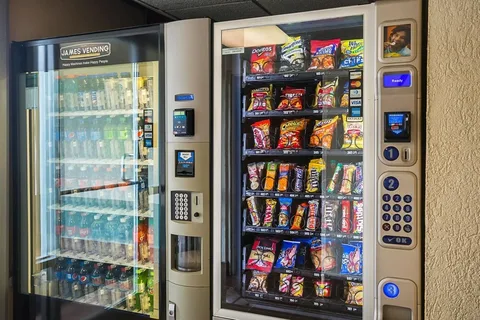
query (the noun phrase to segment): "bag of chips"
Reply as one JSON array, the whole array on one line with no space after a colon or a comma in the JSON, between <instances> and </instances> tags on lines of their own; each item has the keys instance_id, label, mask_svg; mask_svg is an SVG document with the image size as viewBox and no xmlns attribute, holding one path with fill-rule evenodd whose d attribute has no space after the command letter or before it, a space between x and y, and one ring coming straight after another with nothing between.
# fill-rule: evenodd
<instances>
[{"instance_id":1,"label":"bag of chips","mask_svg":"<svg viewBox=\"0 0 480 320\"><path fill-rule=\"evenodd\" d=\"M289 228L290 214L292 202L292 198L279 198L280 207L278 223L278 228L287 229Z\"/></svg>"},{"instance_id":2,"label":"bag of chips","mask_svg":"<svg viewBox=\"0 0 480 320\"><path fill-rule=\"evenodd\" d=\"M339 201L337 200L325 200L322 204L322 215L321 224L322 232L335 232L336 230L336 220L337 214L339 207Z\"/></svg>"},{"instance_id":3,"label":"bag of chips","mask_svg":"<svg viewBox=\"0 0 480 320\"><path fill-rule=\"evenodd\" d=\"M281 46L280 55L280 65L279 72L301 71L305 70L305 47L303 38L299 36L297 37L290 37L286 43Z\"/></svg>"},{"instance_id":4,"label":"bag of chips","mask_svg":"<svg viewBox=\"0 0 480 320\"><path fill-rule=\"evenodd\" d=\"M301 118L303 119L287 120L283 121L280 127L280 135L278 144L277 149L299 149L303 148L302 138L302 134L306 127L308 122L308 119Z\"/></svg>"},{"instance_id":5,"label":"bag of chips","mask_svg":"<svg viewBox=\"0 0 480 320\"><path fill-rule=\"evenodd\" d=\"M264 218L263 223L263 227L271 227L273 226L273 222L274 216L276 212L276 208L277 200L275 199L267 199L266 202L266 206Z\"/></svg>"},{"instance_id":6,"label":"bag of chips","mask_svg":"<svg viewBox=\"0 0 480 320\"><path fill-rule=\"evenodd\" d=\"M270 125L270 119L264 119L266 120L258 121L251 125L253 133L254 141L254 145L256 149L269 149L271 148L270 139L270 135L269 131Z\"/></svg>"},{"instance_id":7,"label":"bag of chips","mask_svg":"<svg viewBox=\"0 0 480 320\"><path fill-rule=\"evenodd\" d=\"M290 229L293 230L301 230L302 228L302 224L303 218L308 208L308 204L307 203L303 203L298 205L295 215L293 218L293 221Z\"/></svg>"},{"instance_id":8,"label":"bag of chips","mask_svg":"<svg viewBox=\"0 0 480 320\"><path fill-rule=\"evenodd\" d=\"M251 54L251 74L268 74L275 73L276 48L276 44L262 47L253 48Z\"/></svg>"},{"instance_id":9,"label":"bag of chips","mask_svg":"<svg viewBox=\"0 0 480 320\"><path fill-rule=\"evenodd\" d=\"M320 183L321 173L326 167L325 163L323 159L312 159L309 164L308 169L306 185L306 192L309 193L316 193L320 191Z\"/></svg>"},{"instance_id":10,"label":"bag of chips","mask_svg":"<svg viewBox=\"0 0 480 320\"><path fill-rule=\"evenodd\" d=\"M273 191L276 179L278 166L278 163L273 161L274 162L268 162L267 165L267 169L264 187L265 192L266 191Z\"/></svg>"},{"instance_id":11,"label":"bag of chips","mask_svg":"<svg viewBox=\"0 0 480 320\"><path fill-rule=\"evenodd\" d=\"M354 149L359 150L363 149L363 118L359 117L351 118L347 118L347 115L342 115L343 119L344 135L344 141L342 149L350 149L348 150Z\"/></svg>"},{"instance_id":12,"label":"bag of chips","mask_svg":"<svg viewBox=\"0 0 480 320\"><path fill-rule=\"evenodd\" d=\"M247 166L249 179L250 183L250 189L252 190L256 190L259 188L260 184L260 179L258 171L258 168L256 163L249 163Z\"/></svg>"},{"instance_id":13,"label":"bag of chips","mask_svg":"<svg viewBox=\"0 0 480 320\"><path fill-rule=\"evenodd\" d=\"M295 262L298 251L301 242L295 241L283 240L282 245L277 261L275 265L275 268L282 268L291 269L295 267Z\"/></svg>"},{"instance_id":14,"label":"bag of chips","mask_svg":"<svg viewBox=\"0 0 480 320\"><path fill-rule=\"evenodd\" d=\"M287 163L283 163L279 165L279 176L278 180L277 191L282 192L286 192L288 189L290 173L291 164Z\"/></svg>"},{"instance_id":15,"label":"bag of chips","mask_svg":"<svg viewBox=\"0 0 480 320\"><path fill-rule=\"evenodd\" d=\"M277 241L272 239L267 238L257 237L254 242L249 258L247 262L246 269L259 271L267 273L271 272L275 258L276 248Z\"/></svg>"},{"instance_id":16,"label":"bag of chips","mask_svg":"<svg viewBox=\"0 0 480 320\"><path fill-rule=\"evenodd\" d=\"M332 145L333 136L339 119L338 115L332 119L328 119L316 120L316 122L311 135L310 140L309 147L321 147L328 150L331 149Z\"/></svg>"},{"instance_id":17,"label":"bag of chips","mask_svg":"<svg viewBox=\"0 0 480 320\"><path fill-rule=\"evenodd\" d=\"M312 240L311 238L293 238L292 241L295 241L300 242L300 246L297 255L295 264L296 268L303 268L303 270L306 266L307 260L307 253L311 244Z\"/></svg>"},{"instance_id":18,"label":"bag of chips","mask_svg":"<svg viewBox=\"0 0 480 320\"><path fill-rule=\"evenodd\" d=\"M290 292L291 296L296 297L301 297L303 296L304 286L304 277L300 276L293 276L292 280L292 284Z\"/></svg>"},{"instance_id":19,"label":"bag of chips","mask_svg":"<svg viewBox=\"0 0 480 320\"><path fill-rule=\"evenodd\" d=\"M336 101L335 96L338 84L338 77L333 80L329 81L324 81L323 86L321 81L318 83L315 90L315 96L314 103L312 107L313 109L332 108L336 108Z\"/></svg>"},{"instance_id":20,"label":"bag of chips","mask_svg":"<svg viewBox=\"0 0 480 320\"><path fill-rule=\"evenodd\" d=\"M291 284L292 278L292 274L288 274L282 273L281 272L280 277L279 292L285 294L289 292Z\"/></svg>"},{"instance_id":21,"label":"bag of chips","mask_svg":"<svg viewBox=\"0 0 480 320\"><path fill-rule=\"evenodd\" d=\"M303 110L303 100L306 90L302 88L295 88L287 87L282 90L282 94L280 103L277 108L277 110Z\"/></svg>"},{"instance_id":22,"label":"bag of chips","mask_svg":"<svg viewBox=\"0 0 480 320\"><path fill-rule=\"evenodd\" d=\"M317 297L326 298L331 298L332 294L332 282L327 280L316 280L314 281L315 293Z\"/></svg>"},{"instance_id":23,"label":"bag of chips","mask_svg":"<svg viewBox=\"0 0 480 320\"><path fill-rule=\"evenodd\" d=\"M343 251L342 256L341 274L348 274L353 275L362 274L362 248L361 243L357 242L353 243L348 244L342 244Z\"/></svg>"},{"instance_id":24,"label":"bag of chips","mask_svg":"<svg viewBox=\"0 0 480 320\"><path fill-rule=\"evenodd\" d=\"M335 69L335 57L337 49L340 45L340 39L333 39L331 40L312 40L310 48L311 56L311 63L308 71L327 69Z\"/></svg>"},{"instance_id":25,"label":"bag of chips","mask_svg":"<svg viewBox=\"0 0 480 320\"><path fill-rule=\"evenodd\" d=\"M340 64L340 68L363 68L364 39L355 39L353 40L345 40L341 41L341 47L342 59Z\"/></svg>"},{"instance_id":26,"label":"bag of chips","mask_svg":"<svg viewBox=\"0 0 480 320\"><path fill-rule=\"evenodd\" d=\"M253 271L252 274L248 288L249 291L263 293L267 293L266 283L267 281L268 274L263 272L257 271Z\"/></svg>"},{"instance_id":27,"label":"bag of chips","mask_svg":"<svg viewBox=\"0 0 480 320\"><path fill-rule=\"evenodd\" d=\"M256 198L252 196L252 197L247 198L247 205L249 209L251 220L251 225L254 226L260 226L260 217L256 200Z\"/></svg>"},{"instance_id":28,"label":"bag of chips","mask_svg":"<svg viewBox=\"0 0 480 320\"><path fill-rule=\"evenodd\" d=\"M251 92L251 99L249 107L247 111L265 111L272 110L273 101L272 90L273 92L272 85L269 86L271 87L265 87L254 89Z\"/></svg>"},{"instance_id":29,"label":"bag of chips","mask_svg":"<svg viewBox=\"0 0 480 320\"><path fill-rule=\"evenodd\" d=\"M336 256L335 243L328 239L318 239L313 242L310 250L312 262L316 271L329 271L333 270L336 266Z\"/></svg>"},{"instance_id":30,"label":"bag of chips","mask_svg":"<svg viewBox=\"0 0 480 320\"><path fill-rule=\"evenodd\" d=\"M363 306L363 284L359 283L349 282L347 282L347 290L346 304L354 305Z\"/></svg>"},{"instance_id":31,"label":"bag of chips","mask_svg":"<svg viewBox=\"0 0 480 320\"><path fill-rule=\"evenodd\" d=\"M343 93L341 99L340 107L344 107L348 108L349 106L349 85L348 81L344 84Z\"/></svg>"}]
</instances>

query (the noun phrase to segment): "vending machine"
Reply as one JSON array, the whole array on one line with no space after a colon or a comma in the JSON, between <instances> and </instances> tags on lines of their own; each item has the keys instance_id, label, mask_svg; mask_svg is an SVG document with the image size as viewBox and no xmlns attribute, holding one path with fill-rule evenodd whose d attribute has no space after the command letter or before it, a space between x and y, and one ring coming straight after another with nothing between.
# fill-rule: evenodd
<instances>
[{"instance_id":1,"label":"vending machine","mask_svg":"<svg viewBox=\"0 0 480 320\"><path fill-rule=\"evenodd\" d=\"M422 2L418 0L386 0L366 5L218 23L214 24L213 168L213 282L213 320L277 319L390 319L409 320L422 319L422 157L421 32Z\"/></svg>"},{"instance_id":2,"label":"vending machine","mask_svg":"<svg viewBox=\"0 0 480 320\"><path fill-rule=\"evenodd\" d=\"M167 229L170 214L166 212L167 159L166 122L166 83L179 80L165 69L166 50L173 56L178 46L188 47L187 38L176 37L184 32L203 40L210 36L210 28L198 28L198 24L210 26L208 18L155 26L13 44L12 99L12 150L14 185L14 257L15 319L166 319L166 301ZM194 60L200 65L208 66L211 57L207 54ZM165 48L165 39L174 37L170 49ZM175 233L180 239L184 234L179 226ZM201 177L201 169L197 168L197 177Z\"/></svg>"}]
</instances>

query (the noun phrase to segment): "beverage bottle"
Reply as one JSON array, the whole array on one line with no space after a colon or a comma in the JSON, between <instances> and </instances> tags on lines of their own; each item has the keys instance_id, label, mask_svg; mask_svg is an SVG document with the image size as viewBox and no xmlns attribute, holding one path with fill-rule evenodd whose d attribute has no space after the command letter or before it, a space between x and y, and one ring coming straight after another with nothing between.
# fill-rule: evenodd
<instances>
[{"instance_id":1,"label":"beverage bottle","mask_svg":"<svg viewBox=\"0 0 480 320\"><path fill-rule=\"evenodd\" d=\"M121 76L120 80L121 86L121 88L123 92L123 108L127 110L131 110L133 107L133 101L132 82L131 73L129 72L122 72L120 76Z\"/></svg>"},{"instance_id":2,"label":"beverage bottle","mask_svg":"<svg viewBox=\"0 0 480 320\"><path fill-rule=\"evenodd\" d=\"M85 76L83 80L84 96L84 106L85 110L92 110L92 95L91 97L92 85L91 76Z\"/></svg>"},{"instance_id":3,"label":"beverage bottle","mask_svg":"<svg viewBox=\"0 0 480 320\"><path fill-rule=\"evenodd\" d=\"M155 246L154 239L154 231L155 233L154 226L154 220L153 218L149 218L148 221L148 234L147 238L149 247L149 261L152 263L154 263Z\"/></svg>"},{"instance_id":4,"label":"beverage bottle","mask_svg":"<svg viewBox=\"0 0 480 320\"><path fill-rule=\"evenodd\" d=\"M125 251L126 247L125 245L126 243L126 219L127 218L123 217L119 220L120 223L118 224L116 233L114 234L115 238L114 249L115 256L113 258L121 260L125 259L126 255Z\"/></svg>"},{"instance_id":5,"label":"beverage bottle","mask_svg":"<svg viewBox=\"0 0 480 320\"><path fill-rule=\"evenodd\" d=\"M62 249L62 243L65 232L64 220L62 216L62 212L61 210L57 210L55 211L56 219L56 231L57 247L58 249Z\"/></svg>"},{"instance_id":6,"label":"beverage bottle","mask_svg":"<svg viewBox=\"0 0 480 320\"><path fill-rule=\"evenodd\" d=\"M88 261L84 261L80 263L79 279L79 283L82 291L81 295L85 297L86 300L89 299L90 295L94 290L93 286L91 282L91 279L89 267L89 263Z\"/></svg>"},{"instance_id":7,"label":"beverage bottle","mask_svg":"<svg viewBox=\"0 0 480 320\"><path fill-rule=\"evenodd\" d=\"M87 110L86 105L86 94L85 96L86 90L86 76L79 76L76 78L77 84L77 92L78 106L77 110L80 111L85 111Z\"/></svg>"},{"instance_id":8,"label":"beverage bottle","mask_svg":"<svg viewBox=\"0 0 480 320\"><path fill-rule=\"evenodd\" d=\"M113 242L114 240L115 234L117 231L117 223L115 217L116 216L111 215L107 217L107 221L104 226L102 247L102 255L105 256L115 256L115 253L113 252L114 248Z\"/></svg>"},{"instance_id":9,"label":"beverage bottle","mask_svg":"<svg viewBox=\"0 0 480 320\"><path fill-rule=\"evenodd\" d=\"M128 294L131 293L132 287L132 280L130 276L128 275L126 267L122 267L120 277L119 275L118 285L121 295L121 299L126 299Z\"/></svg>"},{"instance_id":10,"label":"beverage bottle","mask_svg":"<svg viewBox=\"0 0 480 320\"><path fill-rule=\"evenodd\" d=\"M110 296L109 300L111 304L115 302L114 296L114 292L112 292L116 289L117 285L117 282L114 275L113 270L114 266L109 264L108 269L108 270L105 276L105 288Z\"/></svg>"},{"instance_id":11,"label":"beverage bottle","mask_svg":"<svg viewBox=\"0 0 480 320\"><path fill-rule=\"evenodd\" d=\"M104 153L104 157L107 159L111 159L115 157L115 146L113 145L113 141L115 141L115 128L113 122L113 118L109 117L105 120L104 128L103 141L104 145L103 148L105 148Z\"/></svg>"},{"instance_id":12,"label":"beverage bottle","mask_svg":"<svg viewBox=\"0 0 480 320\"><path fill-rule=\"evenodd\" d=\"M105 88L108 101L109 99L110 109L113 110L118 110L119 108L119 100L117 86L118 78L118 74L116 73L110 73L105 81Z\"/></svg>"},{"instance_id":13,"label":"beverage bottle","mask_svg":"<svg viewBox=\"0 0 480 320\"><path fill-rule=\"evenodd\" d=\"M64 112L65 108L64 89L64 85L65 79L59 76L57 78L57 83L58 101L58 111L60 112Z\"/></svg>"},{"instance_id":14,"label":"beverage bottle","mask_svg":"<svg viewBox=\"0 0 480 320\"><path fill-rule=\"evenodd\" d=\"M96 93L98 110L110 109L106 106L105 86L104 83L104 76L105 75L102 74L95 76L96 88Z\"/></svg>"},{"instance_id":15,"label":"beverage bottle","mask_svg":"<svg viewBox=\"0 0 480 320\"><path fill-rule=\"evenodd\" d=\"M136 283L137 287L136 300L136 309L138 310L142 310L142 304L144 304L142 301L144 294L146 291L146 277L147 273L145 269L137 268L136 271Z\"/></svg>"},{"instance_id":16,"label":"beverage bottle","mask_svg":"<svg viewBox=\"0 0 480 320\"><path fill-rule=\"evenodd\" d=\"M140 217L139 219L137 231L137 238L136 236L137 241L138 255L137 259L142 263L144 263L148 262L149 256L149 251L147 239L147 232L148 228L145 217Z\"/></svg>"},{"instance_id":17,"label":"beverage bottle","mask_svg":"<svg viewBox=\"0 0 480 320\"><path fill-rule=\"evenodd\" d=\"M98 100L97 93L98 89L97 80L96 82L97 75L88 75L87 78L90 100L90 110L95 111L99 110L98 105Z\"/></svg>"},{"instance_id":18,"label":"beverage bottle","mask_svg":"<svg viewBox=\"0 0 480 320\"><path fill-rule=\"evenodd\" d=\"M66 251L73 250L73 243L72 239L76 236L77 232L76 227L77 229L76 212L72 211L71 211L67 213L66 230L66 239L66 248L64 249L68 250Z\"/></svg>"},{"instance_id":19,"label":"beverage bottle","mask_svg":"<svg viewBox=\"0 0 480 320\"><path fill-rule=\"evenodd\" d=\"M91 281L93 288L94 291L96 291L96 294L92 294L91 297L91 303L100 303L100 298L102 297L99 297L100 289L103 288L104 284L104 278L102 273L101 272L97 263L94 263L94 268L91 274Z\"/></svg>"},{"instance_id":20,"label":"beverage bottle","mask_svg":"<svg viewBox=\"0 0 480 320\"><path fill-rule=\"evenodd\" d=\"M103 265L98 265L97 272L98 270L98 278L96 279L97 283L96 287L99 289L97 289L98 295L98 303L101 305L106 306L110 304L111 304L111 299L110 290L106 287L107 285L107 281L106 277L108 273L109 272L103 272L102 269L107 266ZM109 283L111 283L111 279L109 279ZM108 266L109 269L112 266ZM94 273L96 272L95 270Z\"/></svg>"},{"instance_id":21,"label":"beverage bottle","mask_svg":"<svg viewBox=\"0 0 480 320\"><path fill-rule=\"evenodd\" d=\"M81 166L78 175L78 187L82 189L91 187L90 186L90 182L88 168L87 166ZM77 200L77 205L81 206L85 205L85 201L81 200L80 199L78 202ZM81 199L81 197L77 197L79 198Z\"/></svg>"},{"instance_id":22,"label":"beverage bottle","mask_svg":"<svg viewBox=\"0 0 480 320\"><path fill-rule=\"evenodd\" d=\"M89 157L93 159L97 159L102 157L102 151L99 147L99 143L102 139L102 132L101 123L99 118L93 118L90 124L89 136L88 143L87 153Z\"/></svg>"},{"instance_id":23,"label":"beverage bottle","mask_svg":"<svg viewBox=\"0 0 480 320\"><path fill-rule=\"evenodd\" d=\"M134 80L136 85L138 109L143 109L145 108L146 100L147 93L144 87L144 78L139 76L139 72L135 72L134 76L135 76Z\"/></svg>"},{"instance_id":24,"label":"beverage bottle","mask_svg":"<svg viewBox=\"0 0 480 320\"><path fill-rule=\"evenodd\" d=\"M61 298L68 298L69 296L68 282L66 281L65 272L65 264L66 262L64 258L61 257L57 259L55 267L55 280L56 284L58 287L58 293Z\"/></svg>"},{"instance_id":25,"label":"beverage bottle","mask_svg":"<svg viewBox=\"0 0 480 320\"><path fill-rule=\"evenodd\" d=\"M149 307L148 312L153 312L154 300L154 289L155 283L154 276L154 272L153 270L149 270L148 273L147 285L146 290L148 295L149 301Z\"/></svg>"},{"instance_id":26,"label":"beverage bottle","mask_svg":"<svg viewBox=\"0 0 480 320\"><path fill-rule=\"evenodd\" d=\"M64 125L63 128L64 137L63 138L63 153L65 158L73 158L74 156L74 152L76 152L76 150L74 150L73 142L76 141L75 136L76 133L73 125L73 121L74 120L66 118L68 119L63 120Z\"/></svg>"},{"instance_id":27,"label":"beverage bottle","mask_svg":"<svg viewBox=\"0 0 480 320\"><path fill-rule=\"evenodd\" d=\"M77 260L71 258L67 265L67 268L65 272L65 278L68 283L69 287L69 291L73 299L74 298L75 300L75 294L78 294L78 290L76 292L72 291L75 289L80 289L77 287L74 288L73 284L78 284L78 275L77 264Z\"/></svg>"},{"instance_id":28,"label":"beverage bottle","mask_svg":"<svg viewBox=\"0 0 480 320\"><path fill-rule=\"evenodd\" d=\"M147 93L148 98L147 100L147 104L146 108L153 108L153 100L154 94L153 96L154 89L153 82L153 78L149 77L144 77L144 81L148 95Z\"/></svg>"},{"instance_id":29,"label":"beverage bottle","mask_svg":"<svg viewBox=\"0 0 480 320\"><path fill-rule=\"evenodd\" d=\"M77 172L74 165L69 165L65 167L64 184L64 189L67 190L74 190L78 188L78 181ZM73 195L66 195L62 197L63 206L64 205L73 205L75 204L74 197Z\"/></svg>"},{"instance_id":30,"label":"beverage bottle","mask_svg":"<svg viewBox=\"0 0 480 320\"><path fill-rule=\"evenodd\" d=\"M125 109L125 85L123 73L124 72L120 73L120 77L116 79L116 87L115 87L117 95L118 103L118 104L117 108L123 110Z\"/></svg>"},{"instance_id":31,"label":"beverage bottle","mask_svg":"<svg viewBox=\"0 0 480 320\"><path fill-rule=\"evenodd\" d=\"M77 120L76 127L76 139L77 145L75 157L84 158L88 157L88 142L89 135L87 132L87 124L85 120L81 118Z\"/></svg>"},{"instance_id":32,"label":"beverage bottle","mask_svg":"<svg viewBox=\"0 0 480 320\"><path fill-rule=\"evenodd\" d=\"M102 215L98 214L94 216L94 219L91 225L91 236L92 246L91 250L93 255L98 255L100 256L102 252L101 249L101 243L103 236L103 222Z\"/></svg>"},{"instance_id":33,"label":"beverage bottle","mask_svg":"<svg viewBox=\"0 0 480 320\"><path fill-rule=\"evenodd\" d=\"M78 101L77 88L76 77L72 75L70 75L65 77L63 86L64 92L64 107L65 111L74 111L78 109Z\"/></svg>"},{"instance_id":34,"label":"beverage bottle","mask_svg":"<svg viewBox=\"0 0 480 320\"><path fill-rule=\"evenodd\" d=\"M105 186L107 186L105 190L104 189L103 202L103 206L104 208L108 208L110 209L114 207L114 203L115 195L114 189L117 182L117 180L115 176L114 167L115 166L109 166L105 168L104 181Z\"/></svg>"},{"instance_id":35,"label":"beverage bottle","mask_svg":"<svg viewBox=\"0 0 480 320\"><path fill-rule=\"evenodd\" d=\"M134 241L133 222L133 218L131 217L125 217L125 224L124 228L125 236L125 258L127 262L133 262L135 256L134 243L136 243L136 241Z\"/></svg>"},{"instance_id":36,"label":"beverage bottle","mask_svg":"<svg viewBox=\"0 0 480 320\"><path fill-rule=\"evenodd\" d=\"M91 238L91 218L89 213L84 211L81 215L79 229L79 234L81 246L80 250L81 249L83 249L83 253L84 252L88 254L92 254L94 251L94 247L93 242Z\"/></svg>"}]
</instances>

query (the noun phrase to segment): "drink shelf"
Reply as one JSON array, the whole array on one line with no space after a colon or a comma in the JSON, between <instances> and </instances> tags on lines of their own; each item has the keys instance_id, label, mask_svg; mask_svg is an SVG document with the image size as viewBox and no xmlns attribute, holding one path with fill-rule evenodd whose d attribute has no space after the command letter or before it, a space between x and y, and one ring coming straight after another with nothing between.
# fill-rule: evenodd
<instances>
[{"instance_id":1,"label":"drink shelf","mask_svg":"<svg viewBox=\"0 0 480 320\"><path fill-rule=\"evenodd\" d=\"M114 259L110 257L97 255L92 255L84 253L80 253L71 251L67 251L63 252L61 250L57 250L52 254L58 257L70 258L80 260L84 260L103 263L123 266L153 270L154 266L152 262L143 263L136 261L131 260L129 261L125 259Z\"/></svg>"},{"instance_id":2,"label":"drink shelf","mask_svg":"<svg viewBox=\"0 0 480 320\"><path fill-rule=\"evenodd\" d=\"M332 194L310 193L285 192L269 191L261 191L245 190L245 196L248 197L252 196L265 198L278 197L284 197L298 199L319 199L342 200L352 200L359 201L363 199L363 195L352 195Z\"/></svg>"},{"instance_id":3,"label":"drink shelf","mask_svg":"<svg viewBox=\"0 0 480 320\"><path fill-rule=\"evenodd\" d=\"M294 297L284 294L266 293L254 292L245 290L242 295L247 298L276 302L280 302L303 307L318 309L336 312L346 312L353 315L362 315L362 306L352 305L348 305L344 302L340 300L334 299L330 299L311 297L313 298Z\"/></svg>"},{"instance_id":4,"label":"drink shelf","mask_svg":"<svg viewBox=\"0 0 480 320\"><path fill-rule=\"evenodd\" d=\"M303 116L312 117L325 115L332 116L346 114L349 112L348 108L331 108L327 109L320 109L290 110L280 110L258 111L248 111L244 112L243 117L244 119L249 118L270 118L279 117L283 118L288 117L299 117Z\"/></svg>"},{"instance_id":5,"label":"drink shelf","mask_svg":"<svg viewBox=\"0 0 480 320\"><path fill-rule=\"evenodd\" d=\"M130 216L137 217L135 216L142 217L153 218L153 211L149 210L142 212L138 212L138 210L114 209L110 208L92 207L81 206L65 205L57 205L59 204L50 206L50 209L57 210L68 211L85 212L97 214L113 215Z\"/></svg>"},{"instance_id":6,"label":"drink shelf","mask_svg":"<svg viewBox=\"0 0 480 320\"><path fill-rule=\"evenodd\" d=\"M363 156L363 150L333 150L311 149L243 149L243 157L250 156L323 156Z\"/></svg>"},{"instance_id":7,"label":"drink shelf","mask_svg":"<svg viewBox=\"0 0 480 320\"><path fill-rule=\"evenodd\" d=\"M113 116L111 117L122 115L134 115L143 113L143 109L131 109L129 110L99 110L77 111L69 111L50 113L50 116L61 117L80 117L101 116Z\"/></svg>"},{"instance_id":8,"label":"drink shelf","mask_svg":"<svg viewBox=\"0 0 480 320\"><path fill-rule=\"evenodd\" d=\"M328 69L330 70L306 71L302 71L285 73L267 74L247 74L244 79L244 83L264 83L287 82L314 81L319 81L323 79L323 77L349 77L349 69ZM362 69L356 69L359 71Z\"/></svg>"},{"instance_id":9,"label":"drink shelf","mask_svg":"<svg viewBox=\"0 0 480 320\"><path fill-rule=\"evenodd\" d=\"M145 160L127 159L123 160L118 158L112 159L102 159L80 158L65 158L61 159L50 159L49 162L52 163L67 164L102 165L133 165L146 166L150 166L154 165L154 161L150 159L149 160Z\"/></svg>"},{"instance_id":10,"label":"drink shelf","mask_svg":"<svg viewBox=\"0 0 480 320\"><path fill-rule=\"evenodd\" d=\"M265 227L249 226L247 225L242 228L244 233L266 234L275 235L287 235L294 236L311 237L332 238L352 240L357 240L361 241L363 238L362 234L349 234L337 232L308 231L304 230L293 230L277 228L269 228Z\"/></svg>"},{"instance_id":11,"label":"drink shelf","mask_svg":"<svg viewBox=\"0 0 480 320\"><path fill-rule=\"evenodd\" d=\"M322 279L343 280L357 282L362 283L362 275L340 274L335 272L323 271L318 271L306 269L301 269L295 268L291 269L279 268L273 268L271 272L277 273L294 274L292 275L307 277L307 278Z\"/></svg>"}]
</instances>

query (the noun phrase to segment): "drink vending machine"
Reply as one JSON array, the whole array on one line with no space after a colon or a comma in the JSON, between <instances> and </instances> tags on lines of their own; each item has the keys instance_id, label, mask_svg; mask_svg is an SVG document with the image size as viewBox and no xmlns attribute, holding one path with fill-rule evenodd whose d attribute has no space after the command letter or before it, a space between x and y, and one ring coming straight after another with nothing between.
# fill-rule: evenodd
<instances>
[{"instance_id":1,"label":"drink vending machine","mask_svg":"<svg viewBox=\"0 0 480 320\"><path fill-rule=\"evenodd\" d=\"M230 319L391 319L410 320L422 318L422 183L421 18L422 4L420 0L391 1L359 6L218 23L214 24L214 45L213 176L213 318L217 320Z\"/></svg>"}]
</instances>

